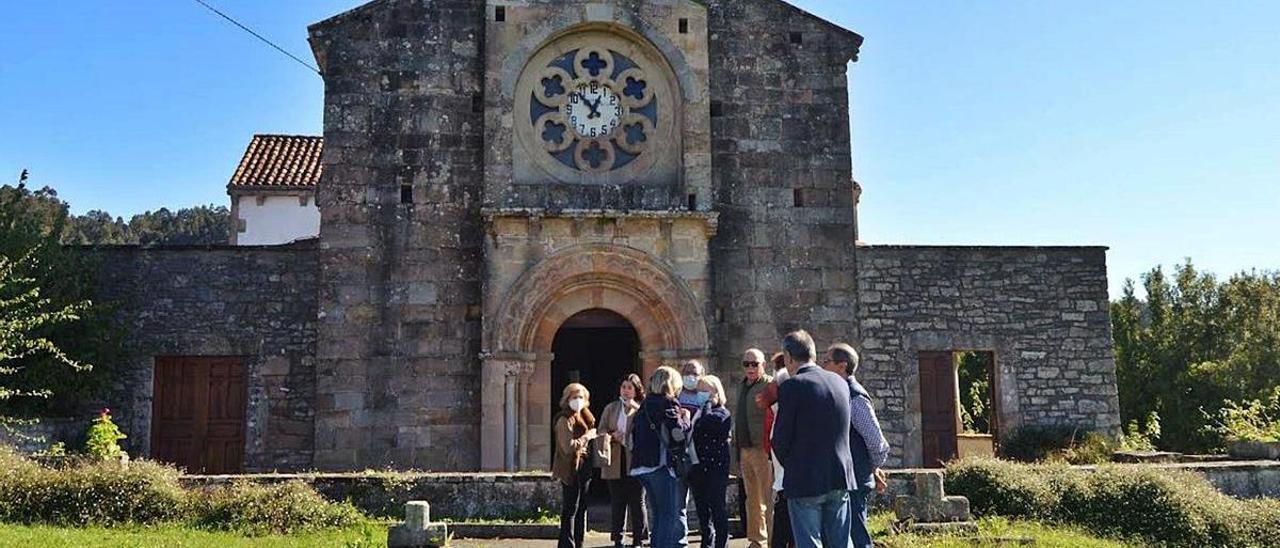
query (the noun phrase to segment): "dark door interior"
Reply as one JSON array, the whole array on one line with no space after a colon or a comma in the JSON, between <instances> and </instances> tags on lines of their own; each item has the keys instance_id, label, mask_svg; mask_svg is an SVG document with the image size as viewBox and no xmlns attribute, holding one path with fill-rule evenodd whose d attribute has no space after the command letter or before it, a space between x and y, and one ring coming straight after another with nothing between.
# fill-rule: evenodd
<instances>
[{"instance_id":1,"label":"dark door interior","mask_svg":"<svg viewBox=\"0 0 1280 548\"><path fill-rule=\"evenodd\" d=\"M575 382L583 384L591 394L590 408L596 419L600 420L605 406L618 398L618 387L626 376L640 371L638 334L623 316L606 310L588 310L571 317L559 330L553 342L554 359L552 365L551 407L553 424L565 386ZM596 481L590 489L594 500L607 495L604 483Z\"/></svg>"},{"instance_id":2,"label":"dark door interior","mask_svg":"<svg viewBox=\"0 0 1280 548\"><path fill-rule=\"evenodd\" d=\"M152 427L152 457L182 467L190 473L222 474L243 472L245 445L245 421L247 390L245 361L240 357L161 357L156 359Z\"/></svg>"},{"instance_id":3,"label":"dark door interior","mask_svg":"<svg viewBox=\"0 0 1280 548\"><path fill-rule=\"evenodd\" d=\"M957 412L955 367L952 352L920 352L919 382L922 429L923 466L931 468L942 467L947 462L956 458L958 453L957 440Z\"/></svg>"},{"instance_id":4,"label":"dark door interior","mask_svg":"<svg viewBox=\"0 0 1280 548\"><path fill-rule=\"evenodd\" d=\"M571 317L559 330L553 342L554 360L552 366L552 403L553 415L559 412L559 400L566 385L575 382L582 384L591 392L591 412L599 419L606 405L618 397L618 387L626 375L639 372L638 336L626 319L615 313L605 310L589 310Z\"/></svg>"}]
</instances>

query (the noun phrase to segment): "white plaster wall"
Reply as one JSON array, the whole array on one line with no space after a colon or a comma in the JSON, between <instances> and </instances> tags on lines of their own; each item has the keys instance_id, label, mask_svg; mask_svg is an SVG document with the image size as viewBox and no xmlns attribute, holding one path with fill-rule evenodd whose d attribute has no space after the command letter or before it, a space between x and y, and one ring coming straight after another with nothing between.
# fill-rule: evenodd
<instances>
[{"instance_id":1,"label":"white plaster wall","mask_svg":"<svg viewBox=\"0 0 1280 548\"><path fill-rule=\"evenodd\" d=\"M320 227L320 213L313 197L309 197L305 206L301 205L297 195L287 196L274 195L267 196L260 206L256 196L239 196L237 219L243 222L244 231L239 233L236 241L238 245L270 245L287 243L295 240L318 236Z\"/></svg>"}]
</instances>

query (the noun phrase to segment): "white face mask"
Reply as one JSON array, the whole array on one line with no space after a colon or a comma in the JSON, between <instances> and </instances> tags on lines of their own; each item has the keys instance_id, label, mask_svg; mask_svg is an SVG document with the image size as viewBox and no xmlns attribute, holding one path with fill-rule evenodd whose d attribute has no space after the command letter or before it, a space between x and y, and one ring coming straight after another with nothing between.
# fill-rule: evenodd
<instances>
[{"instance_id":1,"label":"white face mask","mask_svg":"<svg viewBox=\"0 0 1280 548\"><path fill-rule=\"evenodd\" d=\"M696 389L698 384L698 376L694 375L685 375L683 378L683 385L685 389L691 391Z\"/></svg>"},{"instance_id":2,"label":"white face mask","mask_svg":"<svg viewBox=\"0 0 1280 548\"><path fill-rule=\"evenodd\" d=\"M569 408L575 412L579 412L586 407L586 401L582 398L574 398L569 400Z\"/></svg>"}]
</instances>

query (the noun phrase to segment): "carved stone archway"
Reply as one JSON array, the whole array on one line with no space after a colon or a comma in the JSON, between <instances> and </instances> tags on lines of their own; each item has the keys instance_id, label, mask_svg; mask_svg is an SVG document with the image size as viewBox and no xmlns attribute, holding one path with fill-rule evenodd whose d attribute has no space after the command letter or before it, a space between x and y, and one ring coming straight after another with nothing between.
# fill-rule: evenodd
<instances>
[{"instance_id":1,"label":"carved stone archway","mask_svg":"<svg viewBox=\"0 0 1280 548\"><path fill-rule=\"evenodd\" d=\"M625 317L635 329L640 341L642 371L646 376L662 364L706 355L710 344L702 309L704 305L691 289L656 257L649 253L617 244L595 243L568 247L546 258L524 272L505 294L493 314L484 320L485 351L482 375L482 468L487 469L542 469L550 464L550 424L552 343L557 332L567 319L584 310L606 309Z\"/></svg>"}]
</instances>

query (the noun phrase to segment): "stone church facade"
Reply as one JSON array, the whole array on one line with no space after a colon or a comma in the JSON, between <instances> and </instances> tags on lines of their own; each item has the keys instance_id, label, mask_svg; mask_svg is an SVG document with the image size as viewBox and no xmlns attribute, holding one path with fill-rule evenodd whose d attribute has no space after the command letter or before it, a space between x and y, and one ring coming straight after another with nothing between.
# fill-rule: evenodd
<instances>
[{"instance_id":1,"label":"stone church facade","mask_svg":"<svg viewBox=\"0 0 1280 548\"><path fill-rule=\"evenodd\" d=\"M103 296L119 303L134 361L115 398L134 450L209 471L398 468L450 471L547 469L550 461L549 426L565 382L584 381L602 408L623 376L696 357L732 384L740 378L739 357L751 345L771 350L788 329L807 328L821 344L852 341L865 356L859 376L872 391L898 466L918 466L938 451L930 425L940 404L955 427L954 378L921 357L979 349L995 356L991 377L1001 432L1036 424L1072 424L1115 434L1119 427L1103 248L933 247L859 245L856 209L861 190L852 173L847 74L863 38L778 0L378 0L310 27L311 42L325 80L323 154L312 184L321 220L318 238L284 246L112 249L103 268Z\"/></svg>"}]
</instances>

